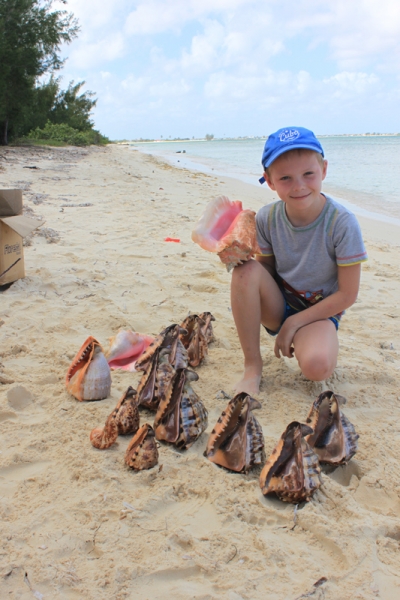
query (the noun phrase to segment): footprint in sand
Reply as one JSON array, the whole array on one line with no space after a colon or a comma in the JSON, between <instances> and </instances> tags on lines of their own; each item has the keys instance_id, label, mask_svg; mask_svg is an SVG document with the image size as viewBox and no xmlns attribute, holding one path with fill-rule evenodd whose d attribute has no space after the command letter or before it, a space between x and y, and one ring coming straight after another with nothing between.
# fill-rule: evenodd
<instances>
[{"instance_id":1,"label":"footprint in sand","mask_svg":"<svg viewBox=\"0 0 400 600\"><path fill-rule=\"evenodd\" d=\"M30 405L34 402L34 398L32 394L28 389L21 385L17 385L10 389L7 393L7 397L9 404L13 409L18 411L24 409Z\"/></svg>"}]
</instances>

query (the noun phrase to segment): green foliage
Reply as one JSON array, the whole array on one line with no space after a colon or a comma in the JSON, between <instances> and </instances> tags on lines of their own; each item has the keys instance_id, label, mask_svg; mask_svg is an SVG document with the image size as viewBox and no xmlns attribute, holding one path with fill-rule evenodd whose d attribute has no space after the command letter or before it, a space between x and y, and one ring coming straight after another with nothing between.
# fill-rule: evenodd
<instances>
[{"instance_id":1,"label":"green foliage","mask_svg":"<svg viewBox=\"0 0 400 600\"><path fill-rule=\"evenodd\" d=\"M90 92L79 94L80 89L86 82L82 82L75 84L71 81L66 91L60 89L60 78L55 78L52 76L49 81L35 88L32 100L29 108L26 113L24 122L20 129L19 134L25 137L31 130L44 127L49 120L52 123L65 123L71 127L79 131L86 131L93 128L93 123L90 118L90 112L96 103L96 99L93 99L94 94Z\"/></svg>"},{"instance_id":2,"label":"green foliage","mask_svg":"<svg viewBox=\"0 0 400 600\"><path fill-rule=\"evenodd\" d=\"M14 136L18 134L27 118L35 95L35 83L42 74L60 69L63 63L57 53L63 43L69 43L77 36L78 26L72 14L62 11L51 11L52 0L0 0L0 123L2 128L0 143L7 144L9 130ZM40 99L45 103L45 98Z\"/></svg>"},{"instance_id":3,"label":"green foliage","mask_svg":"<svg viewBox=\"0 0 400 600\"><path fill-rule=\"evenodd\" d=\"M209 141L210 141L214 139L214 134L206 134L205 137L206 140Z\"/></svg>"},{"instance_id":4,"label":"green foliage","mask_svg":"<svg viewBox=\"0 0 400 600\"><path fill-rule=\"evenodd\" d=\"M42 130L39 127L31 131L28 136L28 140L44 142L48 141L63 142L67 144L79 146L85 146L95 144L106 144L110 141L106 137L101 135L98 131L91 129L80 131L65 123L54 124L48 121Z\"/></svg>"},{"instance_id":5,"label":"green foliage","mask_svg":"<svg viewBox=\"0 0 400 600\"><path fill-rule=\"evenodd\" d=\"M94 93L89 91L78 95L81 88L85 82L80 82L76 84L72 81L69 85L67 91L58 91L55 101L49 116L50 121L54 123L67 123L72 127L80 131L87 131L93 127L93 123L90 119L90 112L96 104L97 100L93 99Z\"/></svg>"}]
</instances>

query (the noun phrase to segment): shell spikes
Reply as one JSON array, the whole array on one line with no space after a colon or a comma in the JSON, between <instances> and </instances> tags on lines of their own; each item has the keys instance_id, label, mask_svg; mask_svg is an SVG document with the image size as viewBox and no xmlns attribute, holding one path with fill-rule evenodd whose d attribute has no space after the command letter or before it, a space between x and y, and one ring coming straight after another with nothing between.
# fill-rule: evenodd
<instances>
[{"instance_id":1,"label":"shell spikes","mask_svg":"<svg viewBox=\"0 0 400 600\"><path fill-rule=\"evenodd\" d=\"M150 469L158 463L158 449L153 428L148 424L144 424L136 433L129 444L125 454L125 463L132 469L137 470Z\"/></svg>"},{"instance_id":2,"label":"shell spikes","mask_svg":"<svg viewBox=\"0 0 400 600\"><path fill-rule=\"evenodd\" d=\"M314 450L318 457L320 462L332 465L338 465L345 464L356 454L358 445L357 442L359 436L356 432L354 427L340 409L340 404L344 404L347 400L341 396L336 395L331 391L325 391L314 401L306 421L314 431L305 438L308 443Z\"/></svg>"},{"instance_id":3,"label":"shell spikes","mask_svg":"<svg viewBox=\"0 0 400 600\"><path fill-rule=\"evenodd\" d=\"M297 503L304 501L308 501L321 484L320 468L317 456L305 440L304 436L311 434L313 429L305 425L295 421L288 425L260 474L260 487L264 495L275 493L282 501Z\"/></svg>"},{"instance_id":4,"label":"shell spikes","mask_svg":"<svg viewBox=\"0 0 400 600\"><path fill-rule=\"evenodd\" d=\"M260 403L244 392L242 392L230 400L211 433L207 445L205 455L210 461L236 472L248 472L253 466L261 464L265 461L264 448L264 440L261 426L251 411L261 407Z\"/></svg>"},{"instance_id":5,"label":"shell spikes","mask_svg":"<svg viewBox=\"0 0 400 600\"><path fill-rule=\"evenodd\" d=\"M69 393L76 397L79 401L88 400L98 400L103 399L109 396L111 388L111 380L110 369L99 342L94 337L89 336L85 341L74 358L67 372L66 379L66 386Z\"/></svg>"}]
</instances>

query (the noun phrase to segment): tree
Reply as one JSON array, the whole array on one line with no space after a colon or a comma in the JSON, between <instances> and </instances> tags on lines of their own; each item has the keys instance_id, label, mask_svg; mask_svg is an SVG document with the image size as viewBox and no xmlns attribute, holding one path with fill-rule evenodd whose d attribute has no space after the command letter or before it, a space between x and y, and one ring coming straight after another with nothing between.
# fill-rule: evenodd
<instances>
[{"instance_id":1,"label":"tree","mask_svg":"<svg viewBox=\"0 0 400 600\"><path fill-rule=\"evenodd\" d=\"M19 133L22 137L27 136L29 132L38 128L43 129L48 121L53 124L65 124L79 131L90 131L93 127L93 123L90 118L90 113L95 105L97 100L93 98L94 93L89 91L79 94L80 88L84 85L85 81L74 84L73 80L69 84L67 90L60 90L60 78L56 78L52 75L49 81L38 86L33 91L33 96L28 108L26 109L23 124L20 126Z\"/></svg>"},{"instance_id":2,"label":"tree","mask_svg":"<svg viewBox=\"0 0 400 600\"><path fill-rule=\"evenodd\" d=\"M214 138L214 134L207 134L206 133L205 138L207 141L212 141Z\"/></svg>"},{"instance_id":3,"label":"tree","mask_svg":"<svg viewBox=\"0 0 400 600\"><path fill-rule=\"evenodd\" d=\"M35 94L35 85L39 77L48 72L52 73L61 68L63 63L57 53L62 43L70 43L77 35L79 28L73 15L64 11L51 11L52 0L0 0L0 144L7 145L10 130L15 136L22 126Z\"/></svg>"},{"instance_id":4,"label":"tree","mask_svg":"<svg viewBox=\"0 0 400 600\"><path fill-rule=\"evenodd\" d=\"M49 116L49 120L53 123L66 123L70 126L80 131L85 131L93 128L93 123L90 119L90 112L96 104L97 100L92 98L96 95L92 92L88 91L79 95L78 94L85 82L80 82L74 85L74 81L71 81L66 91L59 91L55 99L54 105L51 110Z\"/></svg>"}]
</instances>

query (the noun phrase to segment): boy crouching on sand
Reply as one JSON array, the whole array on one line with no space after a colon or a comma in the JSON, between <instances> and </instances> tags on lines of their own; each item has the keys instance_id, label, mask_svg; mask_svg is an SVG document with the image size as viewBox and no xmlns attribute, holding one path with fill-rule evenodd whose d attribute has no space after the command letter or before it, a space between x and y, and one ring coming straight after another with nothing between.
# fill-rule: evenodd
<instances>
[{"instance_id":1,"label":"boy crouching on sand","mask_svg":"<svg viewBox=\"0 0 400 600\"><path fill-rule=\"evenodd\" d=\"M275 356L296 357L304 377L318 382L331 376L336 366L339 346L337 333L341 316L356 300L359 288L361 265L367 258L359 225L354 215L331 197L320 190L327 171L327 164L321 144L310 130L298 127L280 130L268 137L262 157L264 176L259 182L266 181L271 189L277 192L280 201L264 206L256 216L257 235L262 254L234 269L231 290L231 302L233 314L244 356L244 376L236 387L236 392L245 391L252 395L258 394L262 371L262 360L260 350L260 323L272 335L276 335Z\"/></svg>"}]
</instances>

